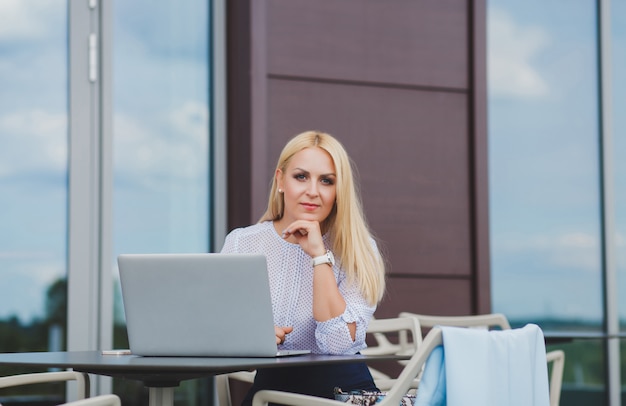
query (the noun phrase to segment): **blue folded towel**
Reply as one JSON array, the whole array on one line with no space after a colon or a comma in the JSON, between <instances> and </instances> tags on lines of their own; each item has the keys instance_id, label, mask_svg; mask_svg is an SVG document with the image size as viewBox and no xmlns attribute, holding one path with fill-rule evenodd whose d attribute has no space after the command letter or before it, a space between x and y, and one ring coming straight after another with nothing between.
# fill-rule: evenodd
<instances>
[{"instance_id":1,"label":"blue folded towel","mask_svg":"<svg viewBox=\"0 0 626 406\"><path fill-rule=\"evenodd\" d=\"M537 325L529 324L522 328L499 331L492 331L453 327L441 327L443 335L443 347L437 347L428 358L418 390L415 406L549 406L549 390L545 344L541 329Z\"/></svg>"}]
</instances>

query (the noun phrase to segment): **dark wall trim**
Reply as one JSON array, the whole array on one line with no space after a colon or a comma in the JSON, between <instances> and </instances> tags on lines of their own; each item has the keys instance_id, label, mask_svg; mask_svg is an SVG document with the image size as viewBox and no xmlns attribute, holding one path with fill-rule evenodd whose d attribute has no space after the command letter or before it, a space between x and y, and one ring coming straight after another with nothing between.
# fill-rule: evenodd
<instances>
[{"instance_id":1,"label":"dark wall trim","mask_svg":"<svg viewBox=\"0 0 626 406\"><path fill-rule=\"evenodd\" d=\"M227 28L227 124L228 132L227 136L228 200L228 229L250 224L251 180L250 176L252 163L251 158L252 153L251 132L251 87L250 74L251 56L250 52L251 42L250 6L249 1L226 1Z\"/></svg>"},{"instance_id":2,"label":"dark wall trim","mask_svg":"<svg viewBox=\"0 0 626 406\"><path fill-rule=\"evenodd\" d=\"M486 64L487 42L486 0L472 0L469 14L471 20L469 25L471 39L469 51L470 65L470 85L472 93L471 110L469 116L471 133L473 137L471 162L472 166L473 178L472 196L473 208L472 218L474 235L470 236L473 242L473 255L475 275L474 282L475 296L474 313L489 313L491 309L490 278L489 219L488 159L487 114L487 68Z\"/></svg>"}]
</instances>

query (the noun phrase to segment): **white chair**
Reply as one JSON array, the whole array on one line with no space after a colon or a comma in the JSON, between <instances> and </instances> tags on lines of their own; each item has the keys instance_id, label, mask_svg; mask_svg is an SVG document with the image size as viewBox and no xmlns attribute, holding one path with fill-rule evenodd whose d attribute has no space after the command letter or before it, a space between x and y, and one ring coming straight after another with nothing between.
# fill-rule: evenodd
<instances>
[{"instance_id":1,"label":"white chair","mask_svg":"<svg viewBox=\"0 0 626 406\"><path fill-rule=\"evenodd\" d=\"M431 328L435 326L451 326L473 328L479 328L509 330L511 327L509 322L505 315L498 313L462 316L447 316L427 315L408 312L400 312L399 317L414 317L418 321L420 326L424 328ZM552 366L550 374L550 406L558 406L560 401L565 355L563 351L559 350L554 350L546 353L547 363Z\"/></svg>"},{"instance_id":2,"label":"white chair","mask_svg":"<svg viewBox=\"0 0 626 406\"><path fill-rule=\"evenodd\" d=\"M558 406L560 402L564 365L565 359L565 353L561 350L553 350L548 352L547 353L547 362L552 364L552 369L550 373L550 406Z\"/></svg>"},{"instance_id":3,"label":"white chair","mask_svg":"<svg viewBox=\"0 0 626 406\"><path fill-rule=\"evenodd\" d=\"M217 394L218 406L232 406L232 401L230 391L229 379L232 379L251 384L254 382L256 371L240 371L231 373L218 375L214 376L215 388Z\"/></svg>"},{"instance_id":4,"label":"white chair","mask_svg":"<svg viewBox=\"0 0 626 406\"><path fill-rule=\"evenodd\" d=\"M412 355L422 342L422 338L421 329L418 321L412 317L395 317L397 318L376 319L372 319L368 326L367 333L375 338L376 344L361 351L363 355L404 355L408 356ZM372 367L368 367L377 387L382 391L386 391L390 389L395 382L395 379L384 373ZM398 338L398 344L393 343L388 339L388 334L397 334ZM401 366L406 365L407 361L398 361ZM417 387L418 381L416 380L413 385L414 389Z\"/></svg>"},{"instance_id":5,"label":"white chair","mask_svg":"<svg viewBox=\"0 0 626 406\"><path fill-rule=\"evenodd\" d=\"M394 381L384 400L376 404L378 406L397 406L401 404L401 400L414 384L415 380L420 373L428 357L434 348L442 344L441 333L441 329L435 328L429 332L411 358L404 367L401 373ZM264 406L271 402L280 404L298 406L319 406L323 405L330 406L337 406L342 403L334 400L310 396L270 390L263 390L256 393L253 400L253 406Z\"/></svg>"},{"instance_id":6,"label":"white chair","mask_svg":"<svg viewBox=\"0 0 626 406\"><path fill-rule=\"evenodd\" d=\"M88 374L72 371L60 371L56 372L30 373L0 377L0 389L11 387L44 383L59 382L76 381L77 400L69 403L64 403L64 405L79 406L120 406L121 402L118 396L114 395L102 395L89 398L89 385L90 383Z\"/></svg>"},{"instance_id":7,"label":"white chair","mask_svg":"<svg viewBox=\"0 0 626 406\"><path fill-rule=\"evenodd\" d=\"M0 389L11 387L36 384L41 383L57 382L72 381L76 381L77 385L77 397L79 400L89 397L90 383L88 374L72 371L60 371L57 372L30 373L0 377Z\"/></svg>"}]
</instances>

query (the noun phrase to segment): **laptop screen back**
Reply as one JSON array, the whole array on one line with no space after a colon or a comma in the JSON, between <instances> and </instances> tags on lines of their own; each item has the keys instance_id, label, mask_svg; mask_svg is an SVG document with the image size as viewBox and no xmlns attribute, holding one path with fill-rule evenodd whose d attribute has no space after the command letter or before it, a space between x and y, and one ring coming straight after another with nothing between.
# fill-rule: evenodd
<instances>
[{"instance_id":1,"label":"laptop screen back","mask_svg":"<svg viewBox=\"0 0 626 406\"><path fill-rule=\"evenodd\" d=\"M133 354L149 356L275 356L277 351L267 270L265 256L253 254L228 254L206 253L202 254L123 254L118 257L121 284L130 349Z\"/></svg>"}]
</instances>

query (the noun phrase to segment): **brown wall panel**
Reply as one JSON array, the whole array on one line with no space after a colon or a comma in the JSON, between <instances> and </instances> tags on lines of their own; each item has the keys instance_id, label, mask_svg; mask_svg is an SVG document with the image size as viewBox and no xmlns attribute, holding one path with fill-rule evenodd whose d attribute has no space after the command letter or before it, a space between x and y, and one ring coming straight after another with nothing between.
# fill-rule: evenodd
<instances>
[{"instance_id":1,"label":"brown wall panel","mask_svg":"<svg viewBox=\"0 0 626 406\"><path fill-rule=\"evenodd\" d=\"M267 68L269 75L288 75L330 79L466 89L468 74L468 7L467 2L456 0L395 0L391 1L369 0L269 0L267 8L267 35L268 53Z\"/></svg>"},{"instance_id":2,"label":"brown wall panel","mask_svg":"<svg viewBox=\"0 0 626 406\"><path fill-rule=\"evenodd\" d=\"M387 284L387 291L385 297L375 313L376 318L396 317L402 311L425 314L441 315L445 314L464 315L472 314L471 282L467 279L460 278L448 279L397 277L389 277Z\"/></svg>"},{"instance_id":3,"label":"brown wall panel","mask_svg":"<svg viewBox=\"0 0 626 406\"><path fill-rule=\"evenodd\" d=\"M267 180L271 178L279 151L286 140L297 133L313 128L329 132L342 141L355 162L359 174L364 204L372 228L385 245L393 274L466 275L471 274L470 223L468 201L469 195L467 113L467 96L460 93L442 93L380 87L370 87L285 80L270 80L268 86L268 155ZM263 200L257 202L259 212L267 202Z\"/></svg>"}]
</instances>

